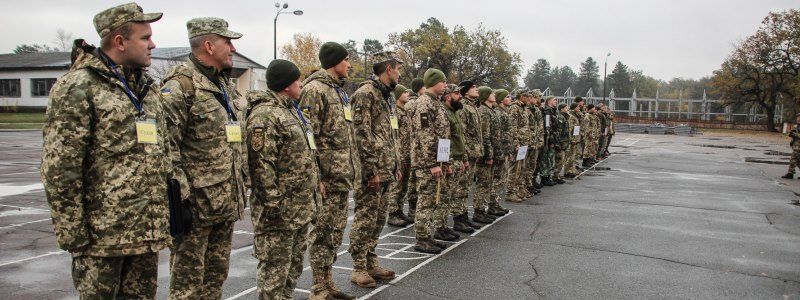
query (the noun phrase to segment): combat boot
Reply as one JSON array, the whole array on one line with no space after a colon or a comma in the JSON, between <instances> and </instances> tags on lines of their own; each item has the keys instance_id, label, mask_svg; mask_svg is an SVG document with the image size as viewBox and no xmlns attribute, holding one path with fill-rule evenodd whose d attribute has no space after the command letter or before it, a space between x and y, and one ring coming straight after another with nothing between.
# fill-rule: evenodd
<instances>
[{"instance_id":1,"label":"combat boot","mask_svg":"<svg viewBox=\"0 0 800 300\"><path fill-rule=\"evenodd\" d=\"M454 224L453 229L456 231L469 234L470 233L474 233L475 229L468 223L469 221L467 216L466 213L454 217Z\"/></svg>"},{"instance_id":2,"label":"combat boot","mask_svg":"<svg viewBox=\"0 0 800 300\"><path fill-rule=\"evenodd\" d=\"M428 238L426 239L418 239L414 248L415 251L430 254L437 254L441 253L442 249L438 247L433 244L432 239Z\"/></svg>"},{"instance_id":3,"label":"combat boot","mask_svg":"<svg viewBox=\"0 0 800 300\"><path fill-rule=\"evenodd\" d=\"M485 225L482 224L487 224L492 222L487 219L480 217L483 214L480 214L476 211L473 215L472 219L470 221L468 214L465 213L466 220L468 225L476 230L481 228ZM488 223L479 222L478 220L475 220L476 216L479 218L481 218Z\"/></svg>"},{"instance_id":4,"label":"combat boot","mask_svg":"<svg viewBox=\"0 0 800 300\"><path fill-rule=\"evenodd\" d=\"M448 244L442 242L435 239L430 239L431 243L435 246L443 250L447 248L448 246Z\"/></svg>"},{"instance_id":5,"label":"combat boot","mask_svg":"<svg viewBox=\"0 0 800 300\"><path fill-rule=\"evenodd\" d=\"M434 239L438 240L449 241L454 241L458 239L458 238L449 234L444 228L441 228L436 231L434 235Z\"/></svg>"},{"instance_id":6,"label":"combat boot","mask_svg":"<svg viewBox=\"0 0 800 300\"><path fill-rule=\"evenodd\" d=\"M311 293L308 300L334 300L335 298L328 292L325 280L325 274L313 274L313 284L311 289Z\"/></svg>"},{"instance_id":7,"label":"combat boot","mask_svg":"<svg viewBox=\"0 0 800 300\"><path fill-rule=\"evenodd\" d=\"M494 219L488 218L487 214L485 212L476 210L473 215L472 220L473 222L485 224L489 224L493 223Z\"/></svg>"},{"instance_id":8,"label":"combat boot","mask_svg":"<svg viewBox=\"0 0 800 300\"><path fill-rule=\"evenodd\" d=\"M394 279L396 277L394 271L378 266L375 266L367 272L372 278L376 280L387 281Z\"/></svg>"},{"instance_id":9,"label":"combat boot","mask_svg":"<svg viewBox=\"0 0 800 300\"><path fill-rule=\"evenodd\" d=\"M506 214L510 212L510 210L503 207L498 204L493 204L489 206L491 207L489 208L493 208L496 210L503 214L501 216Z\"/></svg>"},{"instance_id":10,"label":"combat boot","mask_svg":"<svg viewBox=\"0 0 800 300\"><path fill-rule=\"evenodd\" d=\"M520 203L523 201L521 197L517 195L508 195L506 199L506 201L514 203Z\"/></svg>"},{"instance_id":11,"label":"combat boot","mask_svg":"<svg viewBox=\"0 0 800 300\"><path fill-rule=\"evenodd\" d=\"M416 209L415 207L409 207L409 210L407 216L413 220L414 218L415 220L415 215Z\"/></svg>"},{"instance_id":12,"label":"combat boot","mask_svg":"<svg viewBox=\"0 0 800 300\"><path fill-rule=\"evenodd\" d=\"M560 178L556 178L554 181L555 183L560 184L564 184L566 181Z\"/></svg>"},{"instance_id":13,"label":"combat boot","mask_svg":"<svg viewBox=\"0 0 800 300\"><path fill-rule=\"evenodd\" d=\"M790 173L788 173L781 177L781 178L788 179L794 179L794 173L788 172Z\"/></svg>"},{"instance_id":14,"label":"combat boot","mask_svg":"<svg viewBox=\"0 0 800 300\"><path fill-rule=\"evenodd\" d=\"M550 177L544 177L542 180L542 185L547 186L554 186L556 183L552 181Z\"/></svg>"},{"instance_id":15,"label":"combat boot","mask_svg":"<svg viewBox=\"0 0 800 300\"><path fill-rule=\"evenodd\" d=\"M332 267L327 267L326 272L325 284L328 294L335 299L350 300L356 299L356 297L345 293L338 289L332 279Z\"/></svg>"},{"instance_id":16,"label":"combat boot","mask_svg":"<svg viewBox=\"0 0 800 300\"><path fill-rule=\"evenodd\" d=\"M493 207L489 207L487 210L487 215L499 217L504 215L504 213L500 210L497 209Z\"/></svg>"},{"instance_id":17,"label":"combat boot","mask_svg":"<svg viewBox=\"0 0 800 300\"><path fill-rule=\"evenodd\" d=\"M351 275L350 281L360 287L365 288L376 288L376 282L369 274L366 270L360 269L355 269Z\"/></svg>"},{"instance_id":18,"label":"combat boot","mask_svg":"<svg viewBox=\"0 0 800 300\"><path fill-rule=\"evenodd\" d=\"M460 234L459 234L451 228L446 226L443 228L446 232L446 233L454 237L455 237L456 240L460 238Z\"/></svg>"},{"instance_id":19,"label":"combat boot","mask_svg":"<svg viewBox=\"0 0 800 300\"><path fill-rule=\"evenodd\" d=\"M590 161L590 159L586 158L582 160L584 161L583 162L582 166L584 170L590 168L592 165Z\"/></svg>"},{"instance_id":20,"label":"combat boot","mask_svg":"<svg viewBox=\"0 0 800 300\"><path fill-rule=\"evenodd\" d=\"M388 220L387 219L387 224L397 227L403 227L407 225L409 224L403 218L398 215L403 213L399 211L395 211L390 214Z\"/></svg>"},{"instance_id":21,"label":"combat boot","mask_svg":"<svg viewBox=\"0 0 800 300\"><path fill-rule=\"evenodd\" d=\"M402 210L398 210L399 214L398 216L402 219L408 224L413 224L415 221L413 216L404 214Z\"/></svg>"}]
</instances>

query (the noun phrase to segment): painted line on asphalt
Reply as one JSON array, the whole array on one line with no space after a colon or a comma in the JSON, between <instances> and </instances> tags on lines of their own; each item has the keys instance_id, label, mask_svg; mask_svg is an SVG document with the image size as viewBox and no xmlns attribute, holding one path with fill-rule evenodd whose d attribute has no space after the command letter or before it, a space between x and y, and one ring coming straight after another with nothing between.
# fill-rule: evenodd
<instances>
[{"instance_id":1,"label":"painted line on asphalt","mask_svg":"<svg viewBox=\"0 0 800 300\"><path fill-rule=\"evenodd\" d=\"M5 266L19 263L40 258L54 255L58 255L63 254L68 252L65 251L52 251L45 254L35 256L18 260L0 263L0 267L4 267Z\"/></svg>"},{"instance_id":2,"label":"painted line on asphalt","mask_svg":"<svg viewBox=\"0 0 800 300\"><path fill-rule=\"evenodd\" d=\"M7 207L14 208L22 210L35 210L39 211L50 212L50 210L46 209L30 207L15 206L13 205L0 204L0 207Z\"/></svg>"},{"instance_id":3,"label":"painted line on asphalt","mask_svg":"<svg viewBox=\"0 0 800 300\"><path fill-rule=\"evenodd\" d=\"M40 171L30 171L28 172L24 172L10 173L0 174L0 177L5 176L16 175L27 174L36 173L40 173Z\"/></svg>"},{"instance_id":4,"label":"painted line on asphalt","mask_svg":"<svg viewBox=\"0 0 800 300\"><path fill-rule=\"evenodd\" d=\"M497 224L497 222L508 216L509 216L514 213L513 211L509 211L509 213L498 218L493 222L489 224L484 225L483 227L477 230L469 236L475 237L473 236L475 236L483 231L488 228L495 224Z\"/></svg>"},{"instance_id":5,"label":"painted line on asphalt","mask_svg":"<svg viewBox=\"0 0 800 300\"><path fill-rule=\"evenodd\" d=\"M50 218L46 218L48 219L43 219L32 221L14 224L13 224L6 226L0 227L0 230L4 229L8 229L18 227L29 224L47 221L49 221L52 219Z\"/></svg>"},{"instance_id":6,"label":"painted line on asphalt","mask_svg":"<svg viewBox=\"0 0 800 300\"><path fill-rule=\"evenodd\" d=\"M602 160L599 161L590 167L586 169L573 178L573 180L576 180L585 173L591 170L596 166L601 163L615 156L617 154L611 154L606 158ZM632 141L632 142L624 146L628 147L632 146L642 140L640 139L636 139ZM629 139L625 139L627 140L620 141L620 143L623 143Z\"/></svg>"}]
</instances>

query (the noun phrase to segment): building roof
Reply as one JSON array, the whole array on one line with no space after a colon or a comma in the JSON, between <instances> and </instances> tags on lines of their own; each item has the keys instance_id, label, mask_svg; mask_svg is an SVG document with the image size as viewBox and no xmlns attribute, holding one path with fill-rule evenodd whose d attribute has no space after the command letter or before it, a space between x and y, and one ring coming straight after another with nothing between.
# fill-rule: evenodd
<instances>
[{"instance_id":1,"label":"building roof","mask_svg":"<svg viewBox=\"0 0 800 300\"><path fill-rule=\"evenodd\" d=\"M18 70L41 69L69 69L71 60L70 57L70 52L47 52L45 53L35 53L13 54L0 54L0 70Z\"/></svg>"},{"instance_id":2,"label":"building roof","mask_svg":"<svg viewBox=\"0 0 800 300\"><path fill-rule=\"evenodd\" d=\"M151 57L156 59L177 60L185 60L191 52L190 47L162 47L160 48L156 48L151 51ZM233 58L234 67L239 68L256 68L267 69L264 66L235 51Z\"/></svg>"}]
</instances>

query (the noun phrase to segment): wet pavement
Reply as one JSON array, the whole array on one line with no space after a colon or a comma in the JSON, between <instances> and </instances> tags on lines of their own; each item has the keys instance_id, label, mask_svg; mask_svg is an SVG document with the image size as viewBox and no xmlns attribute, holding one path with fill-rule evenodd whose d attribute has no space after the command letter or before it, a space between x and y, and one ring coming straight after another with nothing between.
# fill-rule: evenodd
<instances>
[{"instance_id":1,"label":"wet pavement","mask_svg":"<svg viewBox=\"0 0 800 300\"><path fill-rule=\"evenodd\" d=\"M790 150L785 139L718 134L689 137L665 135L620 134L614 138L613 156L566 184L544 189L543 193L520 204L504 204L514 212L481 231L456 242L443 254L432 256L413 252L413 228L385 227L378 250L382 264L398 272L398 278L375 289L361 289L349 283L351 260L347 251L347 234L335 265L334 280L342 289L365 299L521 299L544 298L723 298L800 299L800 206L793 204L798 199L800 180L777 179L785 172ZM48 299L77 298L70 277L70 256L57 248L38 172L41 149L41 132L0 132L0 299ZM236 224L229 278L224 287L224 299L254 299L256 259L252 257L252 228L248 215ZM169 282L167 249L160 256L158 299L164 299ZM306 267L294 297L305 299L311 284L310 272Z\"/></svg>"}]
</instances>

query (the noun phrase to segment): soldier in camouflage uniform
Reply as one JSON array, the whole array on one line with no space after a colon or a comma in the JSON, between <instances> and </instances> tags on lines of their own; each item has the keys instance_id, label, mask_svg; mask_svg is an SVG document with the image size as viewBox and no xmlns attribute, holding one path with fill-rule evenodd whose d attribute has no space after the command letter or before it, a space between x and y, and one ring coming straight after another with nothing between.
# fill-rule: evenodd
<instances>
[{"instance_id":1,"label":"soldier in camouflage uniform","mask_svg":"<svg viewBox=\"0 0 800 300\"><path fill-rule=\"evenodd\" d=\"M488 204L493 199L493 166L495 162L494 153L498 147L496 146L499 134L498 129L499 126L497 117L493 110L496 103L494 91L489 86L480 86L478 90L479 115L481 124L481 135L483 156L477 165L476 178L476 187L473 199L473 204L474 212L472 220L478 223L489 224L495 221L496 217L487 213Z\"/></svg>"},{"instance_id":2,"label":"soldier in camouflage uniform","mask_svg":"<svg viewBox=\"0 0 800 300\"><path fill-rule=\"evenodd\" d=\"M465 148L464 127L463 123L457 114L463 107L461 103L462 98L458 86L454 84L448 84L442 97L442 103L446 109L446 114L450 128L451 172L445 175L445 187L442 196L442 205L440 205L440 216L434 228L437 228L434 238L442 240L451 241L457 240L460 236L455 230L468 233L474 232L473 228L463 222L458 222L458 216L463 215L467 210L466 203L468 195L468 187L463 186L466 179L469 166L469 158ZM454 228L452 229L447 226L447 218L452 215L454 219Z\"/></svg>"},{"instance_id":3,"label":"soldier in camouflage uniform","mask_svg":"<svg viewBox=\"0 0 800 300\"><path fill-rule=\"evenodd\" d=\"M568 119L569 117L568 112L568 108L566 104L559 104L558 109L555 115L554 132L556 156L555 161L555 165L553 173L553 179L556 183L561 184L566 183L563 179L562 172L564 170L567 163L567 153L570 143L570 136Z\"/></svg>"},{"instance_id":4,"label":"soldier in camouflage uniform","mask_svg":"<svg viewBox=\"0 0 800 300\"><path fill-rule=\"evenodd\" d=\"M250 196L251 215L254 231L254 256L258 259L257 280L257 290L260 299L291 299L298 279L302 272L308 232L316 207L321 199L318 193L319 183L319 171L315 154L317 146L313 138L313 128L299 107L296 99L300 96L300 70L291 62L277 58L268 65L266 77L269 91L250 91L246 97L252 106L246 121L248 163L253 192Z\"/></svg>"},{"instance_id":5,"label":"soldier in camouflage uniform","mask_svg":"<svg viewBox=\"0 0 800 300\"><path fill-rule=\"evenodd\" d=\"M613 111L610 110L609 106L604 106L603 111L608 121L608 133L605 138L605 146L602 152L603 157L608 157L610 153L608 151L612 138L615 133L614 125L615 117Z\"/></svg>"},{"instance_id":6,"label":"soldier in camouflage uniform","mask_svg":"<svg viewBox=\"0 0 800 300\"><path fill-rule=\"evenodd\" d=\"M543 108L543 119L545 124L544 133L544 143L541 157L539 159L539 176L541 177L542 185L548 186L552 186L556 184L552 179L555 161L555 146L557 142L555 135L555 126L553 126L555 122L556 108L556 99L552 96L548 96L545 100L545 104Z\"/></svg>"},{"instance_id":7,"label":"soldier in camouflage uniform","mask_svg":"<svg viewBox=\"0 0 800 300\"><path fill-rule=\"evenodd\" d=\"M227 278L234 222L240 218L244 208L246 185L246 155L241 132L247 106L246 100L240 96L228 77L233 64L230 54L236 51L230 40L241 38L241 34L229 31L227 22L217 18L197 18L186 22L192 51L186 62L171 69L165 79L161 91L164 98L173 149L172 160L175 170L175 177L181 185L181 194L185 201L192 209L193 226L188 234L174 238L170 256L171 270L169 299L221 299L223 282Z\"/></svg>"},{"instance_id":8,"label":"soldier in camouflage uniform","mask_svg":"<svg viewBox=\"0 0 800 300\"><path fill-rule=\"evenodd\" d=\"M354 216L350 237L350 246L348 250L352 256L354 268L350 281L361 287L376 287L376 280L390 280L395 278L395 272L380 266L375 251L380 233L386 222L388 202L387 193L390 183L400 180L402 175L399 169L399 154L396 150L399 138L399 123L395 100L391 92L399 82L402 62L390 51L373 54L373 69L374 75L360 85L353 95L352 100L354 121L363 177L360 182L361 186L356 190Z\"/></svg>"},{"instance_id":9,"label":"soldier in camouflage uniform","mask_svg":"<svg viewBox=\"0 0 800 300\"><path fill-rule=\"evenodd\" d=\"M408 118L407 123L411 124L411 118L413 114L413 110L416 105L417 99L422 95L423 95L426 89L422 78L414 78L411 82L411 93L409 97L409 100L406 106L406 110ZM410 221L414 221L417 201L417 192L416 188L417 186L415 173L412 169L410 173L409 182L409 188L406 199L409 205L408 214ZM410 151L409 153L409 163L410 161Z\"/></svg>"},{"instance_id":10,"label":"soldier in camouflage uniform","mask_svg":"<svg viewBox=\"0 0 800 300\"><path fill-rule=\"evenodd\" d=\"M493 197L489 199L487 214L499 217L508 213L508 210L500 206L500 202L504 193L506 193L508 176L509 162L513 147L512 142L512 137L513 133L510 129L510 119L508 113L508 107L511 103L511 99L507 90L497 88L494 92L500 104L493 108L493 113L495 114L497 125L497 132L494 143L495 147L494 152L494 156L492 188Z\"/></svg>"},{"instance_id":11,"label":"soldier in camouflage uniform","mask_svg":"<svg viewBox=\"0 0 800 300\"><path fill-rule=\"evenodd\" d=\"M410 92L405 86L398 84L395 88L393 92L397 104L396 111L398 123L399 142L395 144L399 159L398 167L401 174L400 180L396 180L390 183L386 196L388 204L389 217L387 223L392 226L403 227L413 223L413 219L410 218L403 213L403 207L406 195L409 189L410 167L410 157L409 153L410 145L410 125L408 122L408 114L405 106L409 98Z\"/></svg>"},{"instance_id":12,"label":"soldier in camouflage uniform","mask_svg":"<svg viewBox=\"0 0 800 300\"><path fill-rule=\"evenodd\" d=\"M789 137L791 138L790 146L792 149L792 156L791 154L788 170L786 174L781 178L788 179L794 179L795 170L800 164L800 113L796 113L796 123L792 129L789 133Z\"/></svg>"},{"instance_id":13,"label":"soldier in camouflage uniform","mask_svg":"<svg viewBox=\"0 0 800 300\"><path fill-rule=\"evenodd\" d=\"M43 146L41 174L58 245L71 254L73 282L82 299L156 299L158 252L169 244L169 221L167 193L167 181L171 172L166 117L162 107L163 99L144 69L150 65L149 53L155 46L150 38L152 32L149 23L160 20L162 13L143 13L141 7L133 2L102 11L94 16L94 25L101 38L101 48L88 45L82 40L75 40L70 70L56 82L51 91L43 132Z\"/></svg>"},{"instance_id":14,"label":"soldier in camouflage uniform","mask_svg":"<svg viewBox=\"0 0 800 300\"><path fill-rule=\"evenodd\" d=\"M440 185L448 165L437 162L437 156L438 140L450 138L450 130L444 106L438 102L438 97L443 93L446 86L446 77L441 71L434 69L428 69L425 73L423 78L426 91L416 101L411 120L411 166L416 176L418 197L415 228L417 242L414 249L419 252L435 254L440 253L447 245L431 238L431 227L434 223L436 208L439 204L441 195L437 195L437 181Z\"/></svg>"},{"instance_id":15,"label":"soldier in camouflage uniform","mask_svg":"<svg viewBox=\"0 0 800 300\"><path fill-rule=\"evenodd\" d=\"M600 130L597 144L598 143L595 156L596 160L600 160L604 155L604 151L606 147L607 138L609 131L608 132L609 121L608 116L605 112L606 106L604 103L599 103L596 107L596 115L599 121L600 125Z\"/></svg>"},{"instance_id":16,"label":"soldier in camouflage uniform","mask_svg":"<svg viewBox=\"0 0 800 300\"><path fill-rule=\"evenodd\" d=\"M579 103L573 102L570 106L570 110L568 113L568 122L569 126L568 130L569 134L569 145L566 156L565 177L574 178L579 172L576 167L576 160L579 155L579 149L581 141L581 115Z\"/></svg>"},{"instance_id":17,"label":"soldier in camouflage uniform","mask_svg":"<svg viewBox=\"0 0 800 300\"><path fill-rule=\"evenodd\" d=\"M527 91L523 90L515 90L512 94L513 102L509 108L509 113L511 124L510 132L512 133L512 145L514 150L512 154L511 173L510 179L508 185L509 189L506 201L517 202L521 202L525 199L531 196L526 189L526 184L522 175L526 173L524 160L516 161L516 155L520 147L531 145L531 139L529 121L529 113L526 108L527 104Z\"/></svg>"},{"instance_id":18,"label":"soldier in camouflage uniform","mask_svg":"<svg viewBox=\"0 0 800 300\"><path fill-rule=\"evenodd\" d=\"M319 56L323 69L315 72L304 80L300 102L301 109L305 112L314 128L314 134L318 149L317 153L320 164L321 180L326 193L317 210L316 222L310 233L309 259L313 273L312 299L323 299L331 295L337 298L351 298L337 289L332 280L332 266L336 259L336 253L342 242L343 233L347 223L348 201L348 194L357 188L362 177L353 123L352 109L349 97L342 88L348 73L349 66L347 50L340 44L333 42L326 42L320 49Z\"/></svg>"},{"instance_id":19,"label":"soldier in camouflage uniform","mask_svg":"<svg viewBox=\"0 0 800 300\"><path fill-rule=\"evenodd\" d=\"M481 119L477 108L479 95L477 86L472 81L464 81L459 84L459 93L463 97L460 102L464 108L456 111L456 115L463 126L463 134L465 145L465 150L469 165L466 169L466 173L456 185L461 189L455 196L458 203L467 203L468 193L470 191L475 180L478 164L482 162L483 156L483 149ZM484 226L470 220L466 206L460 213L453 212L454 218L454 230L466 233L470 233L469 227L475 229L479 229Z\"/></svg>"},{"instance_id":20,"label":"soldier in camouflage uniform","mask_svg":"<svg viewBox=\"0 0 800 300\"><path fill-rule=\"evenodd\" d=\"M528 190L535 195L541 192L540 187L536 181L539 156L544 143L544 124L541 106L541 101L542 93L537 89L535 89L530 92L530 100L528 105L529 115L529 122L528 122L531 134L531 145L528 151L528 155L526 159L527 168L526 169L525 179L527 182Z\"/></svg>"},{"instance_id":21,"label":"soldier in camouflage uniform","mask_svg":"<svg viewBox=\"0 0 800 300\"><path fill-rule=\"evenodd\" d=\"M596 115L596 108L591 103L587 107L587 112L585 115L582 128L585 129L582 137L584 142L583 159L583 165L585 168L590 167L596 163L595 158L597 151L597 145L599 137L600 129L599 119Z\"/></svg>"}]
</instances>

